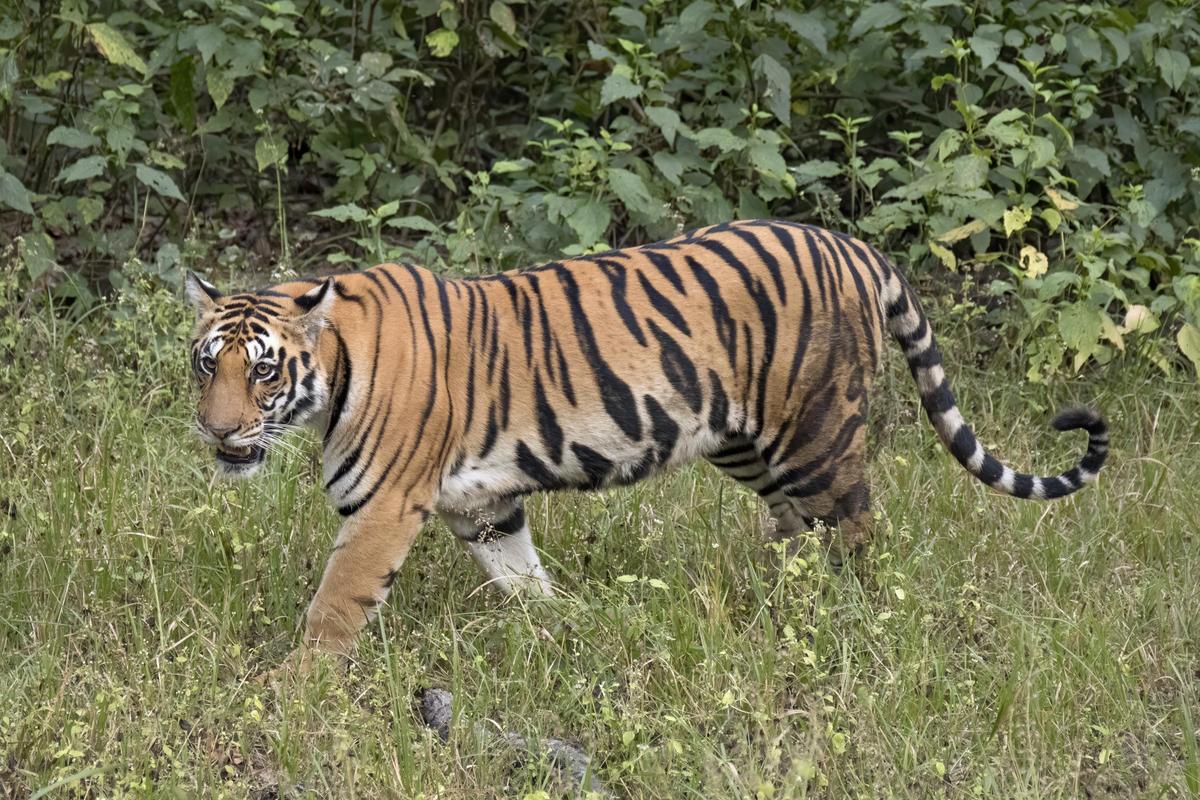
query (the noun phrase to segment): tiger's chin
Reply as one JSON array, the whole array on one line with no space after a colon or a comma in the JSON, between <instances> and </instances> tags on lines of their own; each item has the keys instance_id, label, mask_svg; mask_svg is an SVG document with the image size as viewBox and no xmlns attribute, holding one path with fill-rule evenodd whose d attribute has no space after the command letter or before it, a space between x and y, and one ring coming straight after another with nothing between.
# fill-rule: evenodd
<instances>
[{"instance_id":1,"label":"tiger's chin","mask_svg":"<svg viewBox=\"0 0 1200 800\"><path fill-rule=\"evenodd\" d=\"M216 459L222 473L228 477L237 478L248 478L255 474L261 467L265 457L265 448L258 445L251 445L242 447L225 447L217 446L215 451Z\"/></svg>"}]
</instances>

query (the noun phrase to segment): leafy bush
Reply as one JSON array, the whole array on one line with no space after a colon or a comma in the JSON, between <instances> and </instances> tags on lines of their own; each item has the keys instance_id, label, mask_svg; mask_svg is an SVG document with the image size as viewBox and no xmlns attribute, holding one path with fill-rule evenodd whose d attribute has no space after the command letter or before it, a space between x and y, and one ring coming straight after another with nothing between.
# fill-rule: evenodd
<instances>
[{"instance_id":1,"label":"leafy bush","mask_svg":"<svg viewBox=\"0 0 1200 800\"><path fill-rule=\"evenodd\" d=\"M489 270L667 236L683 228L743 216L786 216L855 232L892 252L913 277L959 274L1028 352L1031 378L1110 359L1127 348L1169 371L1178 350L1200 364L1200 115L1194 54L1200 26L1188 2L907 1L825 4L647 0L547 3L428 0L101 3L65 0L53 17L25 0L0 18L0 108L6 123L0 150L0 197L30 280L85 303L96 288L121 282L120 268L135 255L171 282L183 263L243 265L254 257L304 271L332 262L411 257L445 270Z\"/></svg>"}]
</instances>

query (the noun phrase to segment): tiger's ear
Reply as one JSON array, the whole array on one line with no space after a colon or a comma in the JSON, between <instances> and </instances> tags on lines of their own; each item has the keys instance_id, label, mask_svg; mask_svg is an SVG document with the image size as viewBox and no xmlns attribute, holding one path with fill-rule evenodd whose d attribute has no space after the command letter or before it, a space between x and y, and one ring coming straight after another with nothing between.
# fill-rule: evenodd
<instances>
[{"instance_id":1,"label":"tiger's ear","mask_svg":"<svg viewBox=\"0 0 1200 800\"><path fill-rule=\"evenodd\" d=\"M194 307L198 315L202 314L212 309L222 297L221 292L215 286L201 278L193 272L188 271L185 277L185 294Z\"/></svg>"},{"instance_id":2,"label":"tiger's ear","mask_svg":"<svg viewBox=\"0 0 1200 800\"><path fill-rule=\"evenodd\" d=\"M301 311L298 321L308 335L312 336L325 326L336 295L333 278L327 278L323 282L301 295L296 297L294 301Z\"/></svg>"}]
</instances>

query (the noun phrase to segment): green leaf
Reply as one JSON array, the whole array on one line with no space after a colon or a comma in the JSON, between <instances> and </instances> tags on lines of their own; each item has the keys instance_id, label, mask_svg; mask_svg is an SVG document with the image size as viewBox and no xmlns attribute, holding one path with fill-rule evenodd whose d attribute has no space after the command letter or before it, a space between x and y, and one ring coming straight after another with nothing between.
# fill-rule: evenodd
<instances>
[{"instance_id":1,"label":"green leaf","mask_svg":"<svg viewBox=\"0 0 1200 800\"><path fill-rule=\"evenodd\" d=\"M777 147L761 142L755 142L747 150L750 162L758 171L768 176L783 180L788 177L787 164Z\"/></svg>"},{"instance_id":2,"label":"green leaf","mask_svg":"<svg viewBox=\"0 0 1200 800\"><path fill-rule=\"evenodd\" d=\"M686 168L686 162L677 155L666 151L657 151L652 157L652 161L661 174L673 185L679 186L681 182L681 177Z\"/></svg>"},{"instance_id":3,"label":"green leaf","mask_svg":"<svg viewBox=\"0 0 1200 800\"><path fill-rule=\"evenodd\" d=\"M82 220L85 225L89 225L96 221L104 211L104 203L99 197L79 197L76 206Z\"/></svg>"},{"instance_id":4,"label":"green leaf","mask_svg":"<svg viewBox=\"0 0 1200 800\"><path fill-rule=\"evenodd\" d=\"M806 179L810 182L816 180L838 176L843 173L843 166L835 162L826 160L810 160L795 167L794 171L798 178Z\"/></svg>"},{"instance_id":5,"label":"green leaf","mask_svg":"<svg viewBox=\"0 0 1200 800\"><path fill-rule=\"evenodd\" d=\"M677 132L685 128L677 111L665 106L652 106L645 109L647 117L659 127L668 145L673 148Z\"/></svg>"},{"instance_id":6,"label":"green leaf","mask_svg":"<svg viewBox=\"0 0 1200 800\"><path fill-rule=\"evenodd\" d=\"M625 75L620 72L614 71L607 76L602 85L600 102L603 107L619 100L636 98L641 95L642 89Z\"/></svg>"},{"instance_id":7,"label":"green leaf","mask_svg":"<svg viewBox=\"0 0 1200 800\"><path fill-rule=\"evenodd\" d=\"M72 127L58 126L49 133L46 140L46 145L61 145L76 149L88 149L100 145L100 140L93 135Z\"/></svg>"},{"instance_id":8,"label":"green leaf","mask_svg":"<svg viewBox=\"0 0 1200 800\"><path fill-rule=\"evenodd\" d=\"M1164 81L1173 89L1179 89L1185 83L1191 65L1187 55L1179 51L1167 48L1160 48L1155 53L1155 63L1158 67Z\"/></svg>"},{"instance_id":9,"label":"green leaf","mask_svg":"<svg viewBox=\"0 0 1200 800\"><path fill-rule=\"evenodd\" d=\"M1200 376L1200 330L1189 323L1184 323L1177 335L1177 342L1181 351L1192 363Z\"/></svg>"},{"instance_id":10,"label":"green leaf","mask_svg":"<svg viewBox=\"0 0 1200 800\"><path fill-rule=\"evenodd\" d=\"M425 41L433 56L441 58L449 56L458 45L460 40L457 32L446 28L440 28L426 35Z\"/></svg>"},{"instance_id":11,"label":"green leaf","mask_svg":"<svg viewBox=\"0 0 1200 800\"><path fill-rule=\"evenodd\" d=\"M66 183L93 178L103 173L107 165L106 157L98 155L93 155L81 159L62 169L55 180Z\"/></svg>"},{"instance_id":12,"label":"green leaf","mask_svg":"<svg viewBox=\"0 0 1200 800\"><path fill-rule=\"evenodd\" d=\"M203 63L207 65L212 61L213 57L226 43L226 37L224 33L217 25L207 24L194 28L193 33L193 40L197 49L201 55Z\"/></svg>"},{"instance_id":13,"label":"green leaf","mask_svg":"<svg viewBox=\"0 0 1200 800\"><path fill-rule=\"evenodd\" d=\"M260 137L255 144L255 157L259 173L272 166L281 166L286 162L287 154L287 148L285 143L270 137Z\"/></svg>"},{"instance_id":14,"label":"green leaf","mask_svg":"<svg viewBox=\"0 0 1200 800\"><path fill-rule=\"evenodd\" d=\"M700 148L704 149L715 146L723 153L741 151L748 143L725 128L710 127L703 129L696 134L695 141Z\"/></svg>"},{"instance_id":15,"label":"green leaf","mask_svg":"<svg viewBox=\"0 0 1200 800\"><path fill-rule=\"evenodd\" d=\"M570 228L576 233L579 243L589 247L601 241L611 221L611 212L608 205L593 198L586 198L567 216L566 221Z\"/></svg>"},{"instance_id":16,"label":"green leaf","mask_svg":"<svg viewBox=\"0 0 1200 800\"><path fill-rule=\"evenodd\" d=\"M368 211L355 204L344 204L338 206L313 212L312 211L311 215L325 218L329 218L339 222L361 222L367 220L370 215ZM393 221L389 221L390 226Z\"/></svg>"},{"instance_id":17,"label":"green leaf","mask_svg":"<svg viewBox=\"0 0 1200 800\"><path fill-rule=\"evenodd\" d=\"M516 22L514 14L510 7L500 0L496 0L489 6L489 18L505 33L510 36L515 36L516 30Z\"/></svg>"},{"instance_id":18,"label":"green leaf","mask_svg":"<svg viewBox=\"0 0 1200 800\"><path fill-rule=\"evenodd\" d=\"M390 227L415 230L433 234L440 233L440 230L436 224L425 218L413 215L389 219L385 224Z\"/></svg>"},{"instance_id":19,"label":"green leaf","mask_svg":"<svg viewBox=\"0 0 1200 800\"><path fill-rule=\"evenodd\" d=\"M819 17L811 13L802 14L790 9L774 9L773 14L774 19L782 23L792 30L797 36L806 41L821 55L827 55L827 42L825 30Z\"/></svg>"},{"instance_id":20,"label":"green leaf","mask_svg":"<svg viewBox=\"0 0 1200 800\"><path fill-rule=\"evenodd\" d=\"M758 56L753 63L752 68L763 77L766 83L764 98L768 109L785 125L790 125L791 85L791 78L788 72L776 59L764 53Z\"/></svg>"},{"instance_id":21,"label":"green leaf","mask_svg":"<svg viewBox=\"0 0 1200 800\"><path fill-rule=\"evenodd\" d=\"M11 208L32 216L34 212L31 202L30 194L22 182L15 176L0 168L0 201Z\"/></svg>"},{"instance_id":22,"label":"green leaf","mask_svg":"<svg viewBox=\"0 0 1200 800\"><path fill-rule=\"evenodd\" d=\"M867 6L859 15L849 30L849 40L855 40L870 31L889 26L903 19L905 13L892 2L881 2Z\"/></svg>"},{"instance_id":23,"label":"green leaf","mask_svg":"<svg viewBox=\"0 0 1200 800\"><path fill-rule=\"evenodd\" d=\"M652 219L658 219L663 215L661 204L655 201L641 177L628 169L620 168L612 168L608 170L609 185L615 196L630 210Z\"/></svg>"},{"instance_id":24,"label":"green leaf","mask_svg":"<svg viewBox=\"0 0 1200 800\"><path fill-rule=\"evenodd\" d=\"M1025 127L1015 124L1017 120L1024 120L1027 116L1025 111L1018 109L1007 109L998 113L989 119L983 130L984 134L988 136L998 143L1009 147L1020 141L1025 134Z\"/></svg>"},{"instance_id":25,"label":"green leaf","mask_svg":"<svg viewBox=\"0 0 1200 800\"><path fill-rule=\"evenodd\" d=\"M968 40L968 45L980 60L980 65L984 70L996 62L1001 50L1002 44L999 40L995 40L979 35L973 35Z\"/></svg>"},{"instance_id":26,"label":"green leaf","mask_svg":"<svg viewBox=\"0 0 1200 800\"><path fill-rule=\"evenodd\" d=\"M1090 356L1098 351L1102 325L1099 310L1083 303L1075 303L1059 311L1058 328L1060 336L1065 344L1077 353L1076 370Z\"/></svg>"},{"instance_id":27,"label":"green leaf","mask_svg":"<svg viewBox=\"0 0 1200 800\"><path fill-rule=\"evenodd\" d=\"M92 23L85 27L101 54L111 63L118 66L128 66L136 70L144 75L148 75L148 69L146 64L120 32L105 23Z\"/></svg>"},{"instance_id":28,"label":"green leaf","mask_svg":"<svg viewBox=\"0 0 1200 800\"><path fill-rule=\"evenodd\" d=\"M525 157L517 160L503 160L495 162L492 166L491 171L494 174L502 174L523 171L534 165L533 162Z\"/></svg>"},{"instance_id":29,"label":"green leaf","mask_svg":"<svg viewBox=\"0 0 1200 800\"><path fill-rule=\"evenodd\" d=\"M196 109L194 80L195 76L195 63L190 55L179 60L172 66L170 76L170 101L175 117L185 129L190 130L195 128L197 114Z\"/></svg>"},{"instance_id":30,"label":"green leaf","mask_svg":"<svg viewBox=\"0 0 1200 800\"><path fill-rule=\"evenodd\" d=\"M144 164L138 164L135 168L135 174L138 181L147 186L160 195L181 201L185 200L173 179L165 173Z\"/></svg>"},{"instance_id":31,"label":"green leaf","mask_svg":"<svg viewBox=\"0 0 1200 800\"><path fill-rule=\"evenodd\" d=\"M211 68L206 71L206 86L215 106L219 110L225 105L234 87L234 77L223 70Z\"/></svg>"}]
</instances>

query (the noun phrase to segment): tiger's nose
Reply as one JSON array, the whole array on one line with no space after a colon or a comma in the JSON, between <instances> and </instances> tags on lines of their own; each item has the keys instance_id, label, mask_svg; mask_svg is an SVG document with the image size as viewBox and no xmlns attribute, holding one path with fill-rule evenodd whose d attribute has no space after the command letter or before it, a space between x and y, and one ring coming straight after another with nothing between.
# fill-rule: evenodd
<instances>
[{"instance_id":1,"label":"tiger's nose","mask_svg":"<svg viewBox=\"0 0 1200 800\"><path fill-rule=\"evenodd\" d=\"M235 433L238 429L237 425L226 427L219 427L211 425L204 426L212 436L223 442Z\"/></svg>"}]
</instances>

